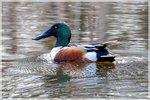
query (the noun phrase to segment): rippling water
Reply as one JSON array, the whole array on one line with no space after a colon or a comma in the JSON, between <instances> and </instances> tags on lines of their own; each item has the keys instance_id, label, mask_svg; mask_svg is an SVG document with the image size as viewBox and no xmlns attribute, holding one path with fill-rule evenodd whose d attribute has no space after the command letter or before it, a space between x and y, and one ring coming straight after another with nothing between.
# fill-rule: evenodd
<instances>
[{"instance_id":1,"label":"rippling water","mask_svg":"<svg viewBox=\"0 0 150 100\"><path fill-rule=\"evenodd\" d=\"M148 41L148 3L146 2L115 3L107 2L108 3L100 2L93 3L83 2L49 2L45 3L31 2L2 2L2 33L3 55L2 62L3 66L2 71L2 95L3 99L14 98L27 98L40 97L44 98L63 97L72 97L104 98L109 99L113 98L144 99L148 99L148 61L147 57ZM65 22L72 28L72 36L71 43L90 43L103 42L113 40L118 40L119 44L110 46L109 49L117 56L115 63L92 63L88 64L84 63L73 63L55 64L51 62L47 62L42 59L42 55L49 52L53 47L55 43L55 38L51 38L40 41L33 41L32 39L46 30L53 24L57 22Z\"/></svg>"}]
</instances>

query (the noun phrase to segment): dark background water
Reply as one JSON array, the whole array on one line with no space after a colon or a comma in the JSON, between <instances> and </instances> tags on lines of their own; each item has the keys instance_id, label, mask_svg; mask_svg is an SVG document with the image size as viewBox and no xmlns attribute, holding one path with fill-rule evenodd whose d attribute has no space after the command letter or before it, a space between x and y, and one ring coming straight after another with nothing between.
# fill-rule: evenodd
<instances>
[{"instance_id":1,"label":"dark background water","mask_svg":"<svg viewBox=\"0 0 150 100\"><path fill-rule=\"evenodd\" d=\"M58 97L97 97L109 99L114 98L122 98L147 99L148 93L148 63L147 59L148 39L148 2L125 2L127 3L119 2L2 2L2 42L3 48L2 59L3 63L2 74L3 79L2 82L2 98L24 98L41 97L45 98ZM68 64L61 65L53 64L49 64L39 59L40 55L50 52L55 43L55 38L51 38L40 41L34 41L31 39L50 28L50 26L57 22L65 22L71 27L72 33L71 43L92 43L99 42L99 43L112 40L118 40L119 44L108 47L117 56L114 65L104 66L93 63L88 65L84 64L77 64L83 68L76 67L76 64Z\"/></svg>"}]
</instances>

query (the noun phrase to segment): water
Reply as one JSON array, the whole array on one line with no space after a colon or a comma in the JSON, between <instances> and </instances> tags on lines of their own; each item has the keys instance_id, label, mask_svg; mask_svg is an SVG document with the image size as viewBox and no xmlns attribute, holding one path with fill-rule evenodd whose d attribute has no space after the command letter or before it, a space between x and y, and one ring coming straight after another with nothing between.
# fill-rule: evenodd
<instances>
[{"instance_id":1,"label":"water","mask_svg":"<svg viewBox=\"0 0 150 100\"><path fill-rule=\"evenodd\" d=\"M40 97L49 99L54 97L63 98L70 97L72 98L77 97L113 99L121 98L134 99L148 99L148 62L147 55L148 43L147 45L148 37L148 3L146 2L114 3L108 2L109 3L99 2L94 3L78 2L49 2L45 3L31 2L2 2L2 42L3 46L2 50L3 52L2 65L3 63L2 72L2 99L25 98L40 98ZM92 63L88 64L84 63L75 63L55 64L51 62L47 62L41 58L41 55L48 53L55 46L55 38L51 38L40 41L34 41L31 39L45 31L55 22L65 22L72 28L72 36L71 43L94 43L99 42L99 43L112 40L118 40L119 44L115 45L109 46L110 51L116 55L116 61L113 63Z\"/></svg>"}]
</instances>

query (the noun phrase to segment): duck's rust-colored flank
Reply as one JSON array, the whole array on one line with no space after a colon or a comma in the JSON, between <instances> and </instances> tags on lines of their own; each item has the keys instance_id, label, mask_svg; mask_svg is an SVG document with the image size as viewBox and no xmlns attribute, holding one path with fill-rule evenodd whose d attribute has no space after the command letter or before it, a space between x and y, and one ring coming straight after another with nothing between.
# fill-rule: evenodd
<instances>
[{"instance_id":1,"label":"duck's rust-colored flank","mask_svg":"<svg viewBox=\"0 0 150 100\"><path fill-rule=\"evenodd\" d=\"M54 61L58 62L65 61L78 61L82 60L83 57L85 53L84 50L77 48L65 48L61 50L60 50L55 57Z\"/></svg>"}]
</instances>

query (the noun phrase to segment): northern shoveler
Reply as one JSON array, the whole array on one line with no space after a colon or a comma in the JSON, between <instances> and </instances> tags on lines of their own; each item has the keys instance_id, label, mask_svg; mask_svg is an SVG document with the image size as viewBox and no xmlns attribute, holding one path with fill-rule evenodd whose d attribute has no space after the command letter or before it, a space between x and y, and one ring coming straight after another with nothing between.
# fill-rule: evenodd
<instances>
[{"instance_id":1,"label":"northern shoveler","mask_svg":"<svg viewBox=\"0 0 150 100\"><path fill-rule=\"evenodd\" d=\"M67 25L63 23L56 23L48 30L42 34L33 39L34 40L39 40L44 38L53 36L57 38L56 45L52 50L51 49L50 55L53 61L57 62L72 61L88 61L93 62L104 61L111 62L115 61L115 56L111 55L107 48L106 49L107 44L108 43L106 43L99 45L79 45L77 44L73 45L69 45L71 37L71 31L68 25Z\"/></svg>"}]
</instances>

